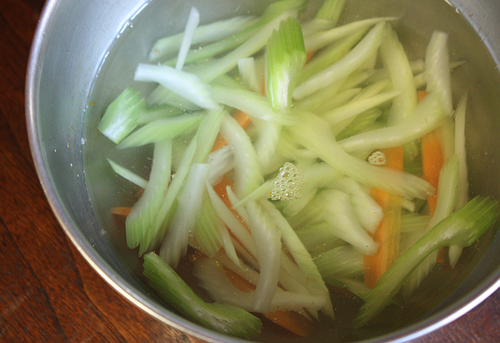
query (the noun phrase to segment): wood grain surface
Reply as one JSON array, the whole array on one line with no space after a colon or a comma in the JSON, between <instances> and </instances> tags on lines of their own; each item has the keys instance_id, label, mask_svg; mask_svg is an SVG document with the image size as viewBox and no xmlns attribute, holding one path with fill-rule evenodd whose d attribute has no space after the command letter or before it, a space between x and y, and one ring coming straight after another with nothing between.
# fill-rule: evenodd
<instances>
[{"instance_id":1,"label":"wood grain surface","mask_svg":"<svg viewBox=\"0 0 500 343\"><path fill-rule=\"evenodd\" d=\"M66 236L51 211L38 180L30 153L24 115L24 93L26 66L31 42L44 2L40 0L0 0L0 243L0 342L195 342L199 341L150 317L124 299L102 280L82 257ZM413 342L500 342L499 313L500 293L497 292L475 309L455 322Z\"/></svg>"}]
</instances>

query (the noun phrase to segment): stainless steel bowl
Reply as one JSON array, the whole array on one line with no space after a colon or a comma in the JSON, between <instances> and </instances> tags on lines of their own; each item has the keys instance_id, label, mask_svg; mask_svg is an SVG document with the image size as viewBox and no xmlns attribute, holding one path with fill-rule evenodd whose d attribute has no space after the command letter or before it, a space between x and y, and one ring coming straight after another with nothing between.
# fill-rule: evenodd
<instances>
[{"instance_id":1,"label":"stainless steel bowl","mask_svg":"<svg viewBox=\"0 0 500 343\"><path fill-rule=\"evenodd\" d=\"M103 157L113 154L112 145L98 134L95 127L104 107L128 83L137 62L144 61L152 42L167 31L174 32L181 31L184 24L176 19L186 16L191 5L196 5L202 14L203 21L208 22L237 13L257 12L269 3L264 0L170 1L127 0L95 1L48 0L33 45L27 78L26 101L28 126L32 151L41 181L51 205L63 228L85 258L105 280L121 294L137 306L153 316L192 335L211 341L239 341L202 328L177 314L156 297L139 277L137 258L126 248L109 215L110 207L131 201L130 189L123 188L107 167ZM345 18L360 18L378 15L403 15L397 25L402 39L413 36L417 42L408 46L409 54L418 55L435 27L450 33L450 46L454 59L463 59L468 62L453 75L456 95L468 89L470 98L467 132L471 185L471 192L500 198L500 144L496 141L500 127L500 116L496 113L500 105L500 76L497 67L500 61L500 4L497 0L451 0L447 3L443 0L384 0L374 1L350 0ZM365 339L373 342L402 341L426 334L456 319L488 297L500 284L500 241L491 230L473 249L467 249L455 270L446 272L428 282L432 290L417 293L410 302L416 307L404 309L386 319L391 325L348 333L351 339ZM314 340L334 341L341 333L325 328ZM278 337L263 337L264 340L285 341ZM130 158L126 153L115 157L122 160ZM158 17L161 12L162 21L155 21L147 16ZM145 164L138 160L138 168Z\"/></svg>"}]
</instances>

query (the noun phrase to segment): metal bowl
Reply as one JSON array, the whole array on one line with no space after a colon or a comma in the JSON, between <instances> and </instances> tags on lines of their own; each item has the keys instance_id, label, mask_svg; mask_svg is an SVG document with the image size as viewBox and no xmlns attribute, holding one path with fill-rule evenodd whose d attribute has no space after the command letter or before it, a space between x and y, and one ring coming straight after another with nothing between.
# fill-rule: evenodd
<instances>
[{"instance_id":1,"label":"metal bowl","mask_svg":"<svg viewBox=\"0 0 500 343\"><path fill-rule=\"evenodd\" d=\"M130 0L94 1L48 0L33 44L27 77L26 100L28 127L32 151L41 182L51 205L63 228L84 257L107 282L131 302L151 315L194 336L210 341L235 342L239 340L212 332L184 318L155 296L139 276L139 263L134 253L126 249L124 242L109 214L109 208L132 201L131 190L120 184L107 166L104 157L114 154L111 144L97 133L96 126L104 108L130 81L136 64L145 60L153 41L168 32L180 32L185 24L176 18L185 18L192 4L198 7L204 23L241 13L261 11L269 2L264 0L168 1ZM496 136L500 129L500 116L496 113L500 105L500 76L497 68L500 58L500 2L493 0L446 0L384 0L374 1L350 0L346 9L345 20L382 15L402 16L397 25L402 41L412 38L412 43L406 46L411 56L422 56L422 48L428 40L433 29L439 29L450 33L450 49L454 60L466 60L466 64L453 74L455 95L469 90L467 134L471 192L500 198L499 175L500 151ZM423 335L451 322L477 305L497 289L500 284L500 241L492 229L474 247L466 249L456 269L432 276L426 283L427 289L416 293L406 306L396 312L384 314L386 324L376 329L372 327L354 332L342 327L322 329L308 341L367 340L372 342L403 341ZM121 155L113 156L121 160L135 158L139 170L146 164L137 156ZM265 341L287 341L282 337L270 335L259 338Z\"/></svg>"}]
</instances>

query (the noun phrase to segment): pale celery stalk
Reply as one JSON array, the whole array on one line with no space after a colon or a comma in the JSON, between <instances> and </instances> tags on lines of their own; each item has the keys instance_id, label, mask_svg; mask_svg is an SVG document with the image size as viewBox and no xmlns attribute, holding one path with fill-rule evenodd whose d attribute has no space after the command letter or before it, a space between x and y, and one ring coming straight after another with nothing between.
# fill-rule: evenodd
<instances>
[{"instance_id":1,"label":"pale celery stalk","mask_svg":"<svg viewBox=\"0 0 500 343\"><path fill-rule=\"evenodd\" d=\"M334 110L339 107L345 106L347 104L359 94L363 90L360 88L351 88L346 90L342 91L337 94L330 94L327 98L323 99L321 103L315 106L315 108L309 108L303 107L308 110L314 113L321 114L329 111Z\"/></svg>"},{"instance_id":2,"label":"pale celery stalk","mask_svg":"<svg viewBox=\"0 0 500 343\"><path fill-rule=\"evenodd\" d=\"M188 19L179 51L176 64L175 69L182 70L189 49L192 43L193 38L195 31L198 26L200 20L200 16L199 12L195 7L191 7L190 13Z\"/></svg>"},{"instance_id":3,"label":"pale celery stalk","mask_svg":"<svg viewBox=\"0 0 500 343\"><path fill-rule=\"evenodd\" d=\"M467 161L465 143L465 121L468 93L462 96L455 112L455 153L457 156L459 162L458 183L456 207L457 209L466 204L468 200L469 194L468 174L467 165ZM458 246L450 246L449 251L449 259L451 267L454 268L462 252L462 248Z\"/></svg>"},{"instance_id":4,"label":"pale celery stalk","mask_svg":"<svg viewBox=\"0 0 500 343\"><path fill-rule=\"evenodd\" d=\"M339 144L346 152L372 151L378 149L396 147L413 141L420 138L427 133L432 131L444 122L446 115L439 104L438 99L430 93L420 102L412 113L398 124L388 127L359 134L340 141Z\"/></svg>"},{"instance_id":5,"label":"pale celery stalk","mask_svg":"<svg viewBox=\"0 0 500 343\"><path fill-rule=\"evenodd\" d=\"M295 114L299 117L300 124L287 127L288 132L296 141L314 152L327 163L342 173L351 177L365 186L371 186L411 199L415 197L425 199L429 194L433 194L435 190L429 183L413 175L385 168L380 168L372 165L365 161L357 159L345 152L336 140L330 128L328 123L314 114L296 110Z\"/></svg>"},{"instance_id":6,"label":"pale celery stalk","mask_svg":"<svg viewBox=\"0 0 500 343\"><path fill-rule=\"evenodd\" d=\"M349 245L338 247L325 252L315 258L314 261L321 276L325 281L327 283L334 283L334 280L341 278L359 276L363 275L363 254Z\"/></svg>"},{"instance_id":7,"label":"pale celery stalk","mask_svg":"<svg viewBox=\"0 0 500 343\"><path fill-rule=\"evenodd\" d=\"M246 58L242 58L238 60L238 70L242 81L245 87L252 91L257 93L261 93L261 86L259 82L256 65L254 57L248 57Z\"/></svg>"},{"instance_id":8,"label":"pale celery stalk","mask_svg":"<svg viewBox=\"0 0 500 343\"><path fill-rule=\"evenodd\" d=\"M201 44L215 42L238 33L247 28L256 22L255 18L251 16L238 16L233 18L222 20L206 25L198 26L194 32L191 43L194 44ZM154 62L174 54L180 49L185 32L159 39L153 46L149 54L149 61Z\"/></svg>"},{"instance_id":9,"label":"pale celery stalk","mask_svg":"<svg viewBox=\"0 0 500 343\"><path fill-rule=\"evenodd\" d=\"M397 18L389 17L381 17L379 18L374 18L363 20L358 21L334 28L330 30L316 33L306 36L304 40L306 49L307 52L314 51L318 50L331 44L338 40L346 37L357 32L362 29L376 25L382 22L394 20Z\"/></svg>"},{"instance_id":10,"label":"pale celery stalk","mask_svg":"<svg viewBox=\"0 0 500 343\"><path fill-rule=\"evenodd\" d=\"M221 123L224 117L228 113L224 110L220 108L208 112L201 121L197 131L198 141L198 145L195 154L193 158L193 163L202 163L206 162L207 157L210 153L219 132Z\"/></svg>"},{"instance_id":11,"label":"pale celery stalk","mask_svg":"<svg viewBox=\"0 0 500 343\"><path fill-rule=\"evenodd\" d=\"M336 24L339 18L343 11L346 1L347 0L326 0L319 9L314 18L321 19L325 19L333 22L334 26Z\"/></svg>"},{"instance_id":12,"label":"pale celery stalk","mask_svg":"<svg viewBox=\"0 0 500 343\"><path fill-rule=\"evenodd\" d=\"M185 114L180 116L163 119L159 119L144 126L135 131L118 144L117 148L122 149L141 146L152 143L155 143L167 139L172 139L195 130L205 114L201 112L195 113Z\"/></svg>"},{"instance_id":13,"label":"pale celery stalk","mask_svg":"<svg viewBox=\"0 0 500 343\"><path fill-rule=\"evenodd\" d=\"M378 123L377 120L383 113L382 109L376 108L369 110L364 112L355 117L353 120L346 128L336 135L336 137L339 142L345 139L350 137L361 133L366 132L385 127L382 123Z\"/></svg>"},{"instance_id":14,"label":"pale celery stalk","mask_svg":"<svg viewBox=\"0 0 500 343\"><path fill-rule=\"evenodd\" d=\"M412 213L408 214L403 214L401 217L401 233L403 234L415 232L424 230L429 225L430 219L430 215L424 215L416 213Z\"/></svg>"},{"instance_id":15,"label":"pale celery stalk","mask_svg":"<svg viewBox=\"0 0 500 343\"><path fill-rule=\"evenodd\" d=\"M425 70L424 75L427 82L427 91L434 92L438 95L441 105L445 111L450 117L453 113L452 102L451 79L449 57L447 45L448 34L440 31L434 31L426 51L425 64Z\"/></svg>"},{"instance_id":16,"label":"pale celery stalk","mask_svg":"<svg viewBox=\"0 0 500 343\"><path fill-rule=\"evenodd\" d=\"M177 197L178 203L176 210L160 249L160 255L173 269L177 268L180 258L184 256L187 252L189 236L192 234L195 227L195 223L201 213L202 203L206 180L208 173L208 164L195 163L190 166L185 183L182 190Z\"/></svg>"},{"instance_id":17,"label":"pale celery stalk","mask_svg":"<svg viewBox=\"0 0 500 343\"><path fill-rule=\"evenodd\" d=\"M386 70L388 70L393 90L401 92L393 100L391 109L388 114L388 125L390 126L401 123L405 118L411 114L417 104L417 94L413 79L413 73L405 51L396 34L390 25L386 25L386 36L380 47L380 55Z\"/></svg>"},{"instance_id":18,"label":"pale celery stalk","mask_svg":"<svg viewBox=\"0 0 500 343\"><path fill-rule=\"evenodd\" d=\"M261 320L240 308L225 304L215 303L207 303L197 296L193 291L166 262L153 252L144 255L144 275L155 291L168 303L180 311L186 316L208 328L227 335L250 339L260 334L262 327Z\"/></svg>"},{"instance_id":19,"label":"pale celery stalk","mask_svg":"<svg viewBox=\"0 0 500 343\"><path fill-rule=\"evenodd\" d=\"M210 296L219 303L223 303L238 307L248 311L254 312L253 307L256 297L256 291L252 292L244 292L235 287L228 278L226 273L218 267L217 261L210 259L202 259L195 262L193 273L199 280L200 286L207 290ZM281 310L300 311L303 307L317 309L324 305L324 300L320 297L308 294L302 294L295 292L284 291L283 289L277 289L276 293L271 302L269 307L271 311ZM262 278L263 277L259 277L259 282Z\"/></svg>"},{"instance_id":20,"label":"pale celery stalk","mask_svg":"<svg viewBox=\"0 0 500 343\"><path fill-rule=\"evenodd\" d=\"M362 188L360 184L353 179L348 177L344 177L333 181L328 186L344 192L350 195L352 205L353 205L359 219L360 223L365 230L371 233L374 233L378 227L383 217L383 211L380 205Z\"/></svg>"},{"instance_id":21,"label":"pale celery stalk","mask_svg":"<svg viewBox=\"0 0 500 343\"><path fill-rule=\"evenodd\" d=\"M231 58L222 57L225 59L225 63L217 63L219 69L224 64L228 62L235 62L240 58L251 56L263 47L273 29L276 28L281 20L289 15L296 16L298 11L301 11L305 4L304 0L286 0L274 3L269 6L264 14L254 23L242 31L217 42L189 51L186 59L186 63L190 63L212 57L231 50L226 56L231 55ZM168 65L175 65L176 59L165 62ZM237 64L235 64L227 70L220 73L221 75L232 69ZM236 60L232 59L237 56Z\"/></svg>"},{"instance_id":22,"label":"pale celery stalk","mask_svg":"<svg viewBox=\"0 0 500 343\"><path fill-rule=\"evenodd\" d=\"M270 100L272 107L275 111L289 112L292 102L292 94L298 82L299 74L306 60L306 56L301 27L299 22L296 18L289 17L281 22L278 30L273 32L268 40L267 49L267 95Z\"/></svg>"},{"instance_id":23,"label":"pale celery stalk","mask_svg":"<svg viewBox=\"0 0 500 343\"><path fill-rule=\"evenodd\" d=\"M328 190L323 192L325 195L325 200L326 204L321 212L321 217L331 225L334 234L349 243L360 252L367 255L372 255L378 250L378 243L374 242L373 238L363 229L356 214L349 197L346 193L336 190Z\"/></svg>"},{"instance_id":24,"label":"pale celery stalk","mask_svg":"<svg viewBox=\"0 0 500 343\"><path fill-rule=\"evenodd\" d=\"M144 247L140 249L146 251L154 250L163 240L166 232L177 206L176 198L181 188L188 173L197 145L197 136L195 135L186 149L179 165L168 188L157 214L157 218L156 222L149 231L143 242Z\"/></svg>"},{"instance_id":25,"label":"pale celery stalk","mask_svg":"<svg viewBox=\"0 0 500 343\"><path fill-rule=\"evenodd\" d=\"M135 203L126 219L125 225L127 242L127 246L132 249L140 245L140 255L147 251L143 244L144 240L152 226L156 223L158 212L170 182L172 151L172 144L171 140L165 140L155 144L153 155L153 160L149 180L140 199Z\"/></svg>"},{"instance_id":26,"label":"pale celery stalk","mask_svg":"<svg viewBox=\"0 0 500 343\"><path fill-rule=\"evenodd\" d=\"M367 84L369 84L390 78L389 71L385 68L379 68L381 69L376 69L373 73L366 81ZM423 73L425 68L425 64L423 59L415 59L417 60L413 60L409 61L409 63L413 76L414 77L419 74Z\"/></svg>"},{"instance_id":27,"label":"pale celery stalk","mask_svg":"<svg viewBox=\"0 0 500 343\"><path fill-rule=\"evenodd\" d=\"M210 166L208 181L212 186L218 183L224 174L228 173L230 171L234 168L234 162L233 155L232 151L230 147L226 145L226 146L213 152L209 154L206 161Z\"/></svg>"},{"instance_id":28,"label":"pale celery stalk","mask_svg":"<svg viewBox=\"0 0 500 343\"><path fill-rule=\"evenodd\" d=\"M278 287L278 280L281 261L281 233L276 226L275 220L266 213L262 209L256 202L249 200L245 206L249 214L249 227L256 245L260 276L259 281L256 286L255 295L252 305L252 311L263 313L268 313L271 308L271 302L275 294Z\"/></svg>"},{"instance_id":29,"label":"pale celery stalk","mask_svg":"<svg viewBox=\"0 0 500 343\"><path fill-rule=\"evenodd\" d=\"M126 88L107 108L97 128L110 140L117 144L121 142L128 134L134 130L141 114L145 109L145 102L139 91L132 88Z\"/></svg>"},{"instance_id":30,"label":"pale celery stalk","mask_svg":"<svg viewBox=\"0 0 500 343\"><path fill-rule=\"evenodd\" d=\"M381 80L367 86L363 88L361 92L354 97L353 100L358 100L367 99L381 93L381 92L392 89L390 80L386 79L385 80Z\"/></svg>"},{"instance_id":31,"label":"pale celery stalk","mask_svg":"<svg viewBox=\"0 0 500 343\"><path fill-rule=\"evenodd\" d=\"M167 89L175 93L196 105L202 108L209 109L217 109L218 105L212 97L210 90L210 86L203 82L201 78L194 74L182 71L168 66L158 65L139 64L136 70L134 77L134 81L155 82L160 84Z\"/></svg>"},{"instance_id":32,"label":"pale celery stalk","mask_svg":"<svg viewBox=\"0 0 500 343\"><path fill-rule=\"evenodd\" d=\"M423 237L409 249L400 256L388 271L379 278L376 285L365 298L365 302L354 321L353 326L360 327L366 324L389 304L408 275L431 253L445 246L455 245L466 247L472 244L495 223L499 215L498 202L489 198L477 197L469 202L460 209L444 219L435 226Z\"/></svg>"},{"instance_id":33,"label":"pale celery stalk","mask_svg":"<svg viewBox=\"0 0 500 343\"><path fill-rule=\"evenodd\" d=\"M332 125L335 133L341 132L354 118L354 117L363 112L382 105L401 93L398 91L391 91L378 94L366 99L354 100L347 104L321 114L322 118L331 125Z\"/></svg>"},{"instance_id":34,"label":"pale celery stalk","mask_svg":"<svg viewBox=\"0 0 500 343\"><path fill-rule=\"evenodd\" d=\"M238 109L248 114L249 116L283 125L292 125L296 123L296 118L292 115L274 111L271 106L268 99L262 95L248 90L239 89L220 86L213 86L213 93L215 100L222 104Z\"/></svg>"},{"instance_id":35,"label":"pale celery stalk","mask_svg":"<svg viewBox=\"0 0 500 343\"><path fill-rule=\"evenodd\" d=\"M337 97L340 91L350 91L352 87L346 89L342 89L343 85L347 78L344 78L314 93L307 97L295 102L295 106L299 107L312 112L317 112L317 110L323 103L328 103L330 99Z\"/></svg>"},{"instance_id":36,"label":"pale celery stalk","mask_svg":"<svg viewBox=\"0 0 500 343\"><path fill-rule=\"evenodd\" d=\"M108 158L106 158L114 172L127 180L144 189L148 185L148 181L139 176L128 169L120 165Z\"/></svg>"},{"instance_id":37,"label":"pale celery stalk","mask_svg":"<svg viewBox=\"0 0 500 343\"><path fill-rule=\"evenodd\" d=\"M321 71L342 58L352 49L354 45L358 43L368 30L368 28L364 28L336 42L324 50L315 54L311 60L307 62L300 74L299 79L302 82Z\"/></svg>"},{"instance_id":38,"label":"pale celery stalk","mask_svg":"<svg viewBox=\"0 0 500 343\"><path fill-rule=\"evenodd\" d=\"M221 126L221 134L232 148L233 152L235 167L234 166L235 177L234 181L236 193L239 198L245 197L259 187L264 181L263 175L261 171L256 152L248 135L247 134L236 121L235 119L228 115L226 115L223 120Z\"/></svg>"},{"instance_id":39,"label":"pale celery stalk","mask_svg":"<svg viewBox=\"0 0 500 343\"><path fill-rule=\"evenodd\" d=\"M334 235L332 230L330 224L323 221L308 225L296 231L297 235L305 247L312 257L317 257L322 253L340 246L348 244L338 237Z\"/></svg>"},{"instance_id":40,"label":"pale celery stalk","mask_svg":"<svg viewBox=\"0 0 500 343\"><path fill-rule=\"evenodd\" d=\"M294 99L299 100L343 78L348 76L355 70L361 66L379 47L383 39L384 34L385 21L380 21L375 27L371 29L363 39L343 58L329 67L311 77L296 87L293 95ZM307 50L307 42L305 39L306 45Z\"/></svg>"},{"instance_id":41,"label":"pale celery stalk","mask_svg":"<svg viewBox=\"0 0 500 343\"><path fill-rule=\"evenodd\" d=\"M210 197L204 195L202 202L200 215L195 222L194 231L194 238L195 238L200 251L209 257L213 258L215 256L222 246L221 226L224 225L215 211L211 202Z\"/></svg>"},{"instance_id":42,"label":"pale celery stalk","mask_svg":"<svg viewBox=\"0 0 500 343\"><path fill-rule=\"evenodd\" d=\"M142 112L140 116L137 121L137 125L144 125L160 119L164 119L181 115L185 113L183 110L171 106L165 105L159 105L161 106L156 106L146 110Z\"/></svg>"},{"instance_id":43,"label":"pale celery stalk","mask_svg":"<svg viewBox=\"0 0 500 343\"><path fill-rule=\"evenodd\" d=\"M276 221L276 225L280 229L282 238L285 245L300 269L309 280L305 287L314 295L325 297L325 306L323 309L325 313L333 319L334 317L333 307L329 296L329 292L319 272L310 255L298 237L295 232L281 213L273 204L268 201L260 202L263 207Z\"/></svg>"},{"instance_id":44,"label":"pale celery stalk","mask_svg":"<svg viewBox=\"0 0 500 343\"><path fill-rule=\"evenodd\" d=\"M270 122L260 122L256 119L254 123L258 128L257 136L254 143L254 147L256 152L259 164L263 173L267 169L271 160L275 153L276 146L278 143L282 126L278 124Z\"/></svg>"}]
</instances>

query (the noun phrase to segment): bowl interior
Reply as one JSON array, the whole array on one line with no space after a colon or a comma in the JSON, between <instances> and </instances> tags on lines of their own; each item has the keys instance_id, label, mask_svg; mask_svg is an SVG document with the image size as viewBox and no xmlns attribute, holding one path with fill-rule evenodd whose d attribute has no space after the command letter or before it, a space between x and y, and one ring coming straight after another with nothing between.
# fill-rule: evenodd
<instances>
[{"instance_id":1,"label":"bowl interior","mask_svg":"<svg viewBox=\"0 0 500 343\"><path fill-rule=\"evenodd\" d=\"M268 1L141 1L123 0L118 4L99 3L98 12L91 4L49 1L38 33L30 69L28 111L34 154L42 181L55 211L69 236L101 274L122 294L153 315L202 338L224 340L223 336L210 332L180 317L152 293L140 277L140 263L136 252L126 247L122 220L109 214L112 207L131 206L135 200L138 189L114 174L105 158L111 158L147 179L151 155L151 147L120 151L95 129L107 105L128 85L148 93L154 86L131 81L138 62L146 62L149 50L155 40L166 35L183 31L190 7L195 5L201 13L201 23L207 23L239 14L260 13ZM466 2L456 1L456 5L465 16L445 1L425 0L385 0L377 1L349 0L341 21L345 22L376 16L397 16L401 18L395 24L398 34L411 58L423 58L432 31L436 29L449 33L449 47L453 61L465 60L465 64L452 73L455 104L463 93L469 91L467 138L471 194L489 195L499 199L499 148L495 135L500 126L500 117L495 112L500 106L500 75L495 61L500 57L500 25L496 24L490 12L500 13L495 1L479 1L474 8ZM360 305L358 301L339 297L335 304L339 320L333 325L323 325L308 341L386 340L421 333L447 322L492 291L499 274L500 243L491 230L472 247L466 249L455 270L436 270L407 302L384 312L372 325L356 331L349 329L349 320L354 315L353 308ZM273 331L258 338L264 341L287 342L291 339ZM105 17L98 13L111 13Z\"/></svg>"}]
</instances>

